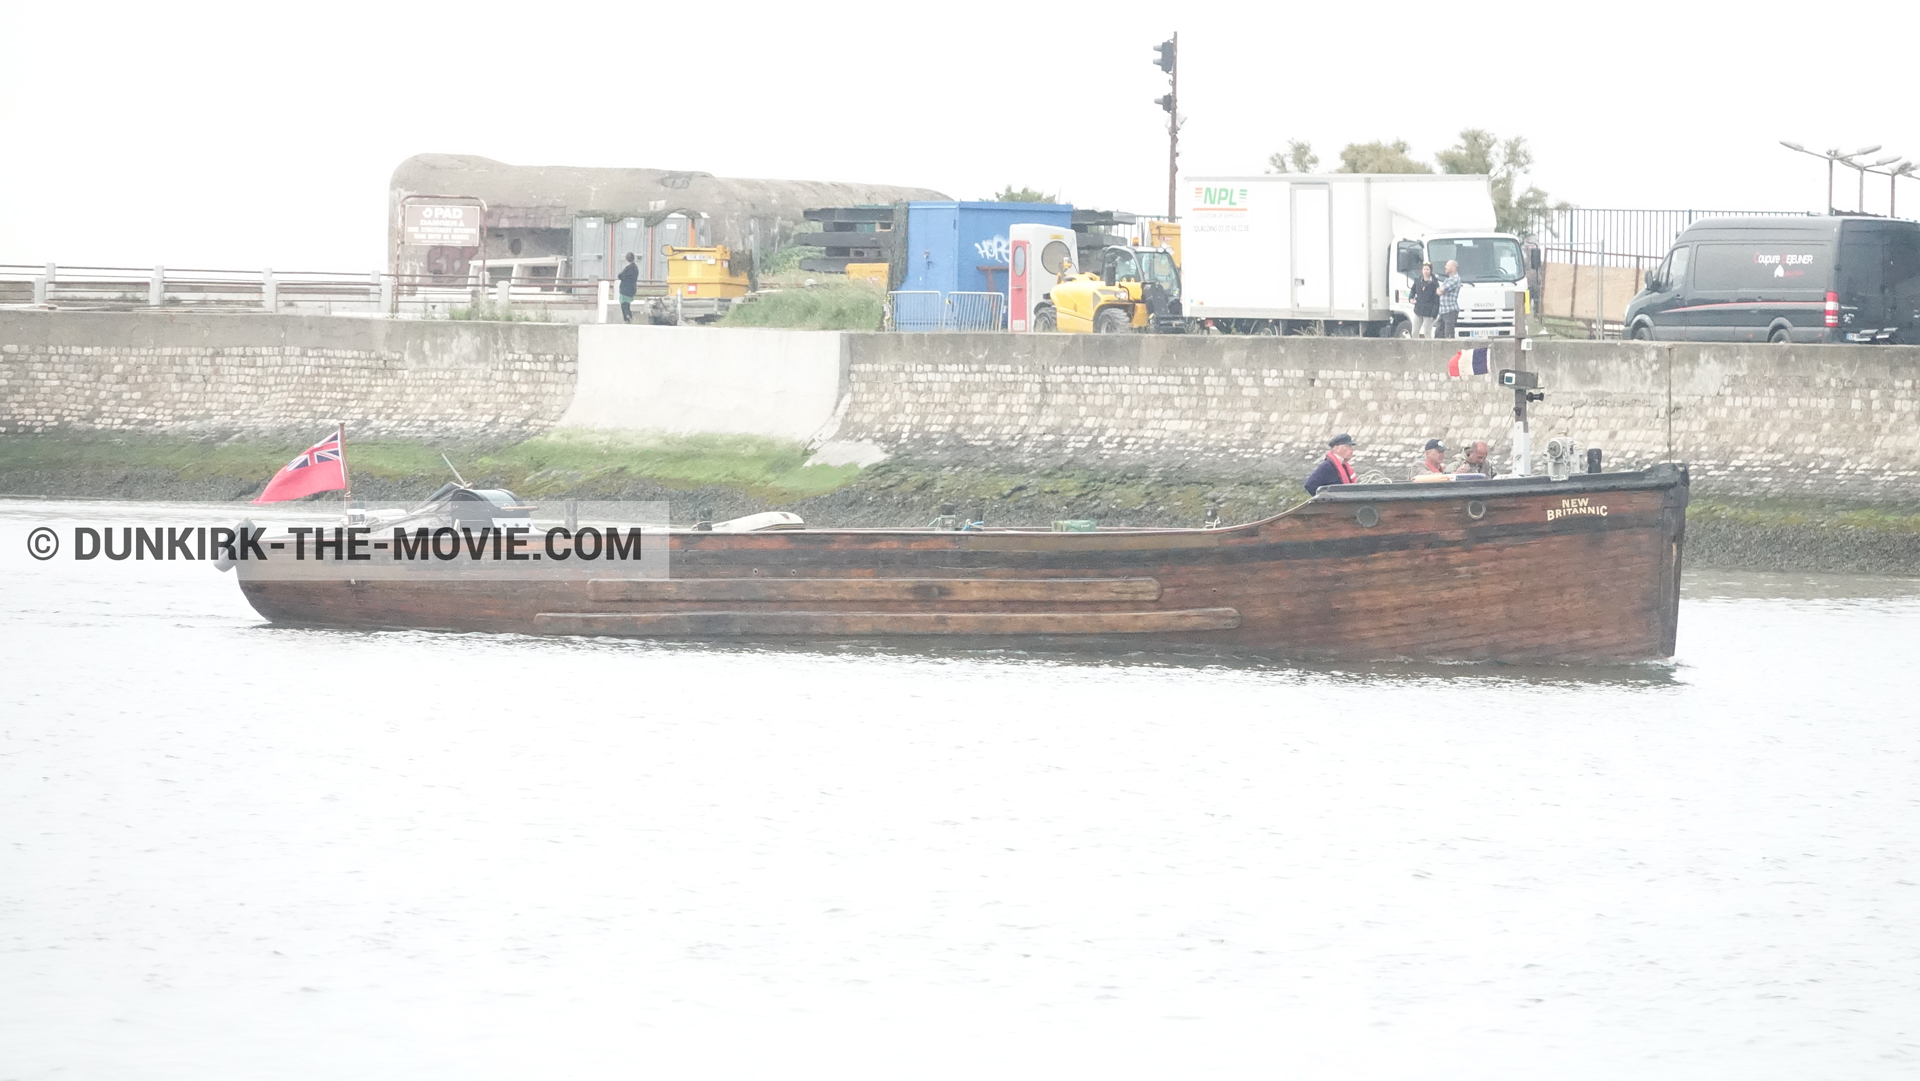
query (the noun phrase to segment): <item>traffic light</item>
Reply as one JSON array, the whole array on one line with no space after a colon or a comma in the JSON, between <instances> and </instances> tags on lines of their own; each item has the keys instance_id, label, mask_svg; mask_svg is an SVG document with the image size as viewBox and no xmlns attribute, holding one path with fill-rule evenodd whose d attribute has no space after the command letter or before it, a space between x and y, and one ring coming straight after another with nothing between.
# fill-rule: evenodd
<instances>
[{"instance_id":1,"label":"traffic light","mask_svg":"<svg viewBox=\"0 0 1920 1081\"><path fill-rule=\"evenodd\" d=\"M1175 70L1177 59L1175 42L1171 39L1160 44L1155 48L1159 58L1155 61L1157 66L1171 75Z\"/></svg>"},{"instance_id":2,"label":"traffic light","mask_svg":"<svg viewBox=\"0 0 1920 1081\"><path fill-rule=\"evenodd\" d=\"M1155 103L1169 113L1173 113L1175 106L1173 94L1168 94L1155 99Z\"/></svg>"}]
</instances>

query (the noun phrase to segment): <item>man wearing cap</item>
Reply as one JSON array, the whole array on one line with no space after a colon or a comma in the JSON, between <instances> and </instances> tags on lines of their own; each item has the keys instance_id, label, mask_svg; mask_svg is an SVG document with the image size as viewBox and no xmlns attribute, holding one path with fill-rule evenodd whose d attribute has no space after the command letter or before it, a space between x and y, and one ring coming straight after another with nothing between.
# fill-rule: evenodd
<instances>
[{"instance_id":1,"label":"man wearing cap","mask_svg":"<svg viewBox=\"0 0 1920 1081\"><path fill-rule=\"evenodd\" d=\"M1443 464L1445 449L1440 439L1429 439L1425 445L1423 456L1414 466L1410 479L1418 480L1422 477L1436 474L1445 475L1447 471Z\"/></svg>"},{"instance_id":2,"label":"man wearing cap","mask_svg":"<svg viewBox=\"0 0 1920 1081\"><path fill-rule=\"evenodd\" d=\"M1356 483L1356 474L1349 462L1356 447L1352 436L1344 432L1333 437L1329 442L1329 451L1304 481L1304 488L1310 496L1315 495L1323 486Z\"/></svg>"}]
</instances>

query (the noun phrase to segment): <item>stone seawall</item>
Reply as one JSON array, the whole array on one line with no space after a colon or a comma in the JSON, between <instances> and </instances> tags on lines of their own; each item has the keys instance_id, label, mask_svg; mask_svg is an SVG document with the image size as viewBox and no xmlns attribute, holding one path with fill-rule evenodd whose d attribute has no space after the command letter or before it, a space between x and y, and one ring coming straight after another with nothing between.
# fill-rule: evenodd
<instances>
[{"instance_id":1,"label":"stone seawall","mask_svg":"<svg viewBox=\"0 0 1920 1081\"><path fill-rule=\"evenodd\" d=\"M576 378L577 328L553 325L421 321L236 313L103 313L13 311L0 313L0 434L101 431L258 435L309 434L324 420L347 418L353 435L366 437L519 439L551 429L571 402Z\"/></svg>"},{"instance_id":2,"label":"stone seawall","mask_svg":"<svg viewBox=\"0 0 1920 1081\"><path fill-rule=\"evenodd\" d=\"M1494 443L1496 467L1506 462L1512 396L1489 376L1450 378L1445 371L1454 343L1337 338L1122 335L893 334L413 321L257 314L0 312L0 434L130 431L188 434L308 434L318 422L343 416L361 437L516 440L565 424L615 430L753 435L826 444L863 463L879 455L1007 473L1064 468L1223 479L1300 478L1334 432L1349 431L1360 441L1359 466L1400 477L1432 436L1456 450L1481 437ZM1556 435L1603 449L1610 469L1675 459L1692 465L1698 496L1920 504L1920 347L1538 342L1523 364L1539 374L1548 398L1533 408L1535 451ZM1519 350L1510 342L1493 344L1492 368L1514 366Z\"/></svg>"},{"instance_id":3,"label":"stone seawall","mask_svg":"<svg viewBox=\"0 0 1920 1081\"><path fill-rule=\"evenodd\" d=\"M1512 394L1488 376L1451 378L1445 367L1456 346L1437 342L1317 338L850 334L849 405L835 438L867 441L919 459L960 464L986 459L1029 467L1121 468L1226 475L1302 476L1332 432L1349 431L1362 445L1356 464L1397 477L1411 466L1426 438L1442 438L1451 449L1482 437L1494 443L1498 465L1509 448ZM1554 435L1603 448L1610 469L1674 459L1691 463L1698 492L1740 498L1793 497L1920 501L1920 348L1555 342L1538 340L1523 365L1539 373L1548 398L1531 409L1535 453ZM1518 352L1511 342L1493 345L1492 368L1514 366Z\"/></svg>"}]
</instances>

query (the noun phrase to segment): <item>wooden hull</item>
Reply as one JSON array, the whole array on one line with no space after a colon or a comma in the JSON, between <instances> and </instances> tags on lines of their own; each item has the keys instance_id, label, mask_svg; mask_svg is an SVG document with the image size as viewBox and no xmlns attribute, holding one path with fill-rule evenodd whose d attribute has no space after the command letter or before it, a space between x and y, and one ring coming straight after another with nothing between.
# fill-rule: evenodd
<instances>
[{"instance_id":1,"label":"wooden hull","mask_svg":"<svg viewBox=\"0 0 1920 1081\"><path fill-rule=\"evenodd\" d=\"M1054 533L1033 531L815 530L730 534L672 531L670 580L522 576L508 580L271 580L240 566L242 589L255 610L275 622L304 625L715 639L989 640L1059 649L1246 650L1298 658L1625 662L1664 659L1674 651L1688 481L1684 466L1667 465L1640 472L1422 485L1343 486L1271 519L1231 528Z\"/></svg>"}]
</instances>

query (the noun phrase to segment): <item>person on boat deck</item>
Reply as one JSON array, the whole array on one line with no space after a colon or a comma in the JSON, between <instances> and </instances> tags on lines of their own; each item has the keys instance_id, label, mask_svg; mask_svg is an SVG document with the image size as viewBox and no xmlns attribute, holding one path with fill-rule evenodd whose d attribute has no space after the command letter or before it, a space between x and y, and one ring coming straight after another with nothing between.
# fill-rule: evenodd
<instances>
[{"instance_id":1,"label":"person on boat deck","mask_svg":"<svg viewBox=\"0 0 1920 1081\"><path fill-rule=\"evenodd\" d=\"M1356 482L1355 472L1350 463L1355 447L1353 436L1342 432L1329 440L1329 449L1325 457L1319 461L1304 483L1305 489L1310 496L1315 495L1324 486L1342 484L1352 484Z\"/></svg>"},{"instance_id":2,"label":"person on boat deck","mask_svg":"<svg viewBox=\"0 0 1920 1081\"><path fill-rule=\"evenodd\" d=\"M1444 474L1448 473L1443 464L1445 449L1440 439L1429 439L1425 445L1423 456L1414 466L1411 475L1414 480L1425 475Z\"/></svg>"},{"instance_id":3,"label":"person on boat deck","mask_svg":"<svg viewBox=\"0 0 1920 1081\"><path fill-rule=\"evenodd\" d=\"M1454 472L1464 473L1490 475L1489 461L1490 445L1485 441L1475 441L1470 447L1460 465Z\"/></svg>"}]
</instances>

